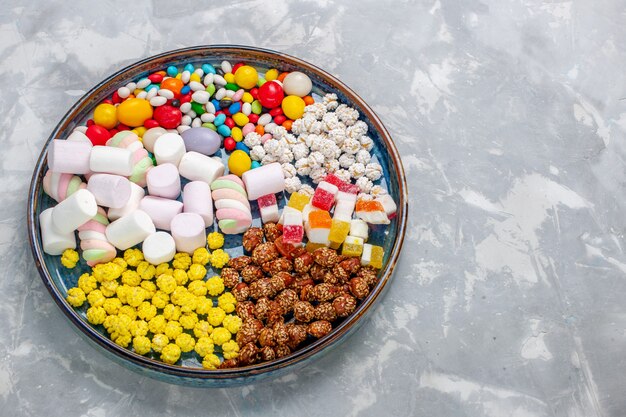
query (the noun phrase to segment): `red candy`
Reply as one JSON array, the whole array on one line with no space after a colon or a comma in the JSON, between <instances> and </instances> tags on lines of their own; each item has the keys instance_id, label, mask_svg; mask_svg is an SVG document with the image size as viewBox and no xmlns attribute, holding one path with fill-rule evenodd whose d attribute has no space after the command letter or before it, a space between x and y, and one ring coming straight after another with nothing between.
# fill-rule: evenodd
<instances>
[{"instance_id":1,"label":"red candy","mask_svg":"<svg viewBox=\"0 0 626 417\"><path fill-rule=\"evenodd\" d=\"M272 206L277 204L276 194L269 194L258 198L257 201L259 208L267 207Z\"/></svg>"},{"instance_id":2,"label":"red candy","mask_svg":"<svg viewBox=\"0 0 626 417\"><path fill-rule=\"evenodd\" d=\"M320 210L329 211L333 207L335 200L335 195L323 189L318 186L315 191L314 195L310 203L315 207L319 208Z\"/></svg>"},{"instance_id":3,"label":"red candy","mask_svg":"<svg viewBox=\"0 0 626 417\"><path fill-rule=\"evenodd\" d=\"M161 74L155 73L147 77L152 83L156 84L160 83L163 79L163 77Z\"/></svg>"},{"instance_id":4,"label":"red candy","mask_svg":"<svg viewBox=\"0 0 626 417\"><path fill-rule=\"evenodd\" d=\"M156 128L154 127L159 127L159 124L156 120L152 119L147 119L144 123L144 127L147 129Z\"/></svg>"},{"instance_id":5,"label":"red candy","mask_svg":"<svg viewBox=\"0 0 626 417\"><path fill-rule=\"evenodd\" d=\"M119 123L116 128L120 131L130 130L131 129L127 126L121 123Z\"/></svg>"},{"instance_id":6,"label":"red candy","mask_svg":"<svg viewBox=\"0 0 626 417\"><path fill-rule=\"evenodd\" d=\"M179 126L181 122L182 118L182 113L178 108L171 106L167 105L163 105L156 108L153 115L154 120L162 127L168 129L173 129Z\"/></svg>"},{"instance_id":7,"label":"red candy","mask_svg":"<svg viewBox=\"0 0 626 417\"><path fill-rule=\"evenodd\" d=\"M231 137L226 137L224 140L224 148L228 151L232 151L235 149L236 145L236 141Z\"/></svg>"},{"instance_id":8,"label":"red candy","mask_svg":"<svg viewBox=\"0 0 626 417\"><path fill-rule=\"evenodd\" d=\"M272 117L275 117L283 114L283 111L281 107L277 107L270 110L269 113Z\"/></svg>"},{"instance_id":9,"label":"red candy","mask_svg":"<svg viewBox=\"0 0 626 417\"><path fill-rule=\"evenodd\" d=\"M115 91L112 96L112 100L114 104L118 104L122 102L123 100L124 99L120 98L117 92L118 91Z\"/></svg>"},{"instance_id":10,"label":"red candy","mask_svg":"<svg viewBox=\"0 0 626 417\"><path fill-rule=\"evenodd\" d=\"M288 119L283 115L282 114L277 116L276 115L273 119L273 122L276 124L280 125Z\"/></svg>"},{"instance_id":11,"label":"red candy","mask_svg":"<svg viewBox=\"0 0 626 417\"><path fill-rule=\"evenodd\" d=\"M259 90L256 86L249 91L249 92L252 96L254 99L258 99L258 94Z\"/></svg>"},{"instance_id":12,"label":"red candy","mask_svg":"<svg viewBox=\"0 0 626 417\"><path fill-rule=\"evenodd\" d=\"M282 88L278 82L270 81L263 84L258 90L258 98L261 103L263 107L270 108L276 107L280 105L284 97L284 93Z\"/></svg>"},{"instance_id":13,"label":"red candy","mask_svg":"<svg viewBox=\"0 0 626 417\"><path fill-rule=\"evenodd\" d=\"M238 68L244 65L244 63L243 62L239 62L235 64L232 68L231 74L235 74Z\"/></svg>"},{"instance_id":14,"label":"red candy","mask_svg":"<svg viewBox=\"0 0 626 417\"><path fill-rule=\"evenodd\" d=\"M249 115L248 116L249 122L255 124L258 122L259 116L259 115L252 113Z\"/></svg>"},{"instance_id":15,"label":"red candy","mask_svg":"<svg viewBox=\"0 0 626 417\"><path fill-rule=\"evenodd\" d=\"M111 138L111 135L107 129L103 127L98 125L92 124L87 129L85 134L90 140L94 146L105 146L107 141Z\"/></svg>"},{"instance_id":16,"label":"red candy","mask_svg":"<svg viewBox=\"0 0 626 417\"><path fill-rule=\"evenodd\" d=\"M334 185L340 188L345 184L347 183L334 174L330 172L324 179L324 181Z\"/></svg>"},{"instance_id":17,"label":"red candy","mask_svg":"<svg viewBox=\"0 0 626 417\"><path fill-rule=\"evenodd\" d=\"M179 99L181 104L183 103L190 102L191 100L191 94L187 94L185 95L181 95Z\"/></svg>"},{"instance_id":18,"label":"red candy","mask_svg":"<svg viewBox=\"0 0 626 417\"><path fill-rule=\"evenodd\" d=\"M230 128L232 129L235 125L235 123L233 119L229 117L227 117L224 123L226 125Z\"/></svg>"}]
</instances>

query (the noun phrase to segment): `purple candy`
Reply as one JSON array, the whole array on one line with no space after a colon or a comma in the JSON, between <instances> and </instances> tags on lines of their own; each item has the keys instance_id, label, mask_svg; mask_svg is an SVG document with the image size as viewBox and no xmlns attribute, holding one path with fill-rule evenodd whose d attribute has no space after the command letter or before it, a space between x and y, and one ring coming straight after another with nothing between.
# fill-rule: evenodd
<instances>
[{"instance_id":1,"label":"purple candy","mask_svg":"<svg viewBox=\"0 0 626 417\"><path fill-rule=\"evenodd\" d=\"M203 127L195 127L197 128L186 129L181 135L184 141L186 150L189 151L194 151L206 155L212 155L220 149L221 143L221 139L220 135L211 129Z\"/></svg>"}]
</instances>

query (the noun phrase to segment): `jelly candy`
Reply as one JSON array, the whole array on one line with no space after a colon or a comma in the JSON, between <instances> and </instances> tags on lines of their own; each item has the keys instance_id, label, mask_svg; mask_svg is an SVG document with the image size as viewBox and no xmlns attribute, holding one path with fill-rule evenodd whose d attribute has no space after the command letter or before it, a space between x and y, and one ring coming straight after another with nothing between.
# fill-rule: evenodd
<instances>
[{"instance_id":1,"label":"jelly candy","mask_svg":"<svg viewBox=\"0 0 626 417\"><path fill-rule=\"evenodd\" d=\"M389 224L390 222L385 212L382 204L378 201L373 201L359 200L356 204L356 213L359 218L371 224Z\"/></svg>"},{"instance_id":2,"label":"jelly candy","mask_svg":"<svg viewBox=\"0 0 626 417\"><path fill-rule=\"evenodd\" d=\"M379 246L368 244L364 244L362 249L361 264L363 266L371 266L377 269L381 269L382 267L384 252L383 248Z\"/></svg>"},{"instance_id":3,"label":"jelly candy","mask_svg":"<svg viewBox=\"0 0 626 417\"><path fill-rule=\"evenodd\" d=\"M336 195L338 191L338 187L328 182L323 181L318 184L313 197L310 203L321 210L329 211L333 207Z\"/></svg>"},{"instance_id":4,"label":"jelly candy","mask_svg":"<svg viewBox=\"0 0 626 417\"><path fill-rule=\"evenodd\" d=\"M278 222L279 218L277 202L275 194L268 194L257 199L257 203L258 203L262 221L263 223L272 222Z\"/></svg>"},{"instance_id":5,"label":"jelly candy","mask_svg":"<svg viewBox=\"0 0 626 417\"><path fill-rule=\"evenodd\" d=\"M294 192L296 193L291 194L290 198L287 204L288 207L291 207L297 210L302 211L303 211L304 207L308 204L310 200L309 196L303 193L298 192Z\"/></svg>"},{"instance_id":6,"label":"jelly candy","mask_svg":"<svg viewBox=\"0 0 626 417\"><path fill-rule=\"evenodd\" d=\"M342 254L343 256L354 257L360 256L364 251L364 242L362 238L351 236L347 236L344 242L343 241ZM367 246L372 246L371 244Z\"/></svg>"},{"instance_id":7,"label":"jelly candy","mask_svg":"<svg viewBox=\"0 0 626 417\"><path fill-rule=\"evenodd\" d=\"M330 215L327 211L317 210L309 213L308 217L308 221L305 226L306 234L309 242L322 244L328 246L330 243L328 238L332 222Z\"/></svg>"},{"instance_id":8,"label":"jelly candy","mask_svg":"<svg viewBox=\"0 0 626 417\"><path fill-rule=\"evenodd\" d=\"M350 230L350 222L341 220L333 219L331 227L329 234L330 247L334 249L338 249L340 245L344 242Z\"/></svg>"},{"instance_id":9,"label":"jelly candy","mask_svg":"<svg viewBox=\"0 0 626 417\"><path fill-rule=\"evenodd\" d=\"M282 237L284 242L290 244L297 244L301 243L303 238L304 232L302 221L302 213L296 210L291 210L284 213L283 226L283 233Z\"/></svg>"}]
</instances>

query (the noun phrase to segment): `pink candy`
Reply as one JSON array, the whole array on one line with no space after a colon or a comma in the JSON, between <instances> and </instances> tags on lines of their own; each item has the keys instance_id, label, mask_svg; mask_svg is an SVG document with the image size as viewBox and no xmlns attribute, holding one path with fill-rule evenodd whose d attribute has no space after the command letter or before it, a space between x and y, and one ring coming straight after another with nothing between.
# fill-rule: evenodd
<instances>
[{"instance_id":1,"label":"pink candy","mask_svg":"<svg viewBox=\"0 0 626 417\"><path fill-rule=\"evenodd\" d=\"M318 184L313 197L310 203L321 210L330 211L333 206L335 201L335 197L338 191L338 187L335 185L325 181L323 181Z\"/></svg>"}]
</instances>

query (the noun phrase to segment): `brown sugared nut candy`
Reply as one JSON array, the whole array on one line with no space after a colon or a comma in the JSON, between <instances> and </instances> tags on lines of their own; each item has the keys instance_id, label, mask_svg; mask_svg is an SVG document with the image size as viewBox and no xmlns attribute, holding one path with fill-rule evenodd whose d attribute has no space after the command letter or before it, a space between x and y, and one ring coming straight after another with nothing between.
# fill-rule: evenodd
<instances>
[{"instance_id":1,"label":"brown sugared nut candy","mask_svg":"<svg viewBox=\"0 0 626 417\"><path fill-rule=\"evenodd\" d=\"M314 314L315 319L320 320L325 320L331 322L336 321L337 316L332 304L329 302L323 302L316 306Z\"/></svg>"},{"instance_id":2,"label":"brown sugared nut candy","mask_svg":"<svg viewBox=\"0 0 626 417\"><path fill-rule=\"evenodd\" d=\"M350 274L354 274L359 271L361 267L360 260L358 257L350 257L340 262L339 265L346 271Z\"/></svg>"},{"instance_id":3,"label":"brown sugared nut candy","mask_svg":"<svg viewBox=\"0 0 626 417\"><path fill-rule=\"evenodd\" d=\"M355 298L347 294L343 294L333 300L332 305L334 309L337 316L340 317L346 317L353 313L356 307L357 302Z\"/></svg>"},{"instance_id":4,"label":"brown sugared nut candy","mask_svg":"<svg viewBox=\"0 0 626 417\"><path fill-rule=\"evenodd\" d=\"M339 277L332 271L328 269L327 270L322 280L323 284L324 283L335 285L339 285L340 283Z\"/></svg>"},{"instance_id":5,"label":"brown sugared nut candy","mask_svg":"<svg viewBox=\"0 0 626 417\"><path fill-rule=\"evenodd\" d=\"M365 267L361 267L358 272L357 276L362 278L366 281L369 286L374 286L378 281L378 271L372 267L371 266L367 266Z\"/></svg>"},{"instance_id":6,"label":"brown sugared nut candy","mask_svg":"<svg viewBox=\"0 0 626 417\"><path fill-rule=\"evenodd\" d=\"M309 302L311 301L315 301L315 286L313 285L306 285L304 286L303 286L300 292L300 300Z\"/></svg>"},{"instance_id":7,"label":"brown sugared nut candy","mask_svg":"<svg viewBox=\"0 0 626 417\"><path fill-rule=\"evenodd\" d=\"M276 354L273 348L269 346L265 346L260 349L259 354L260 360L264 362L273 360L276 358Z\"/></svg>"},{"instance_id":8,"label":"brown sugared nut candy","mask_svg":"<svg viewBox=\"0 0 626 417\"><path fill-rule=\"evenodd\" d=\"M262 297L257 300L255 307L255 315L257 319L261 320L265 320L270 309L270 301L267 297Z\"/></svg>"},{"instance_id":9,"label":"brown sugared nut candy","mask_svg":"<svg viewBox=\"0 0 626 417\"><path fill-rule=\"evenodd\" d=\"M328 270L327 268L322 266L318 264L313 264L310 269L309 273L312 279L319 282L323 280L325 275Z\"/></svg>"},{"instance_id":10,"label":"brown sugared nut candy","mask_svg":"<svg viewBox=\"0 0 626 417\"><path fill-rule=\"evenodd\" d=\"M332 326L330 322L323 320L319 320L311 323L307 326L307 333L316 338L320 338L328 334L332 330Z\"/></svg>"},{"instance_id":11,"label":"brown sugared nut candy","mask_svg":"<svg viewBox=\"0 0 626 417\"><path fill-rule=\"evenodd\" d=\"M242 283L238 283L235 287L233 287L231 291L234 296L239 303L245 301L249 298L249 294L250 294L248 285L246 283L240 282Z\"/></svg>"},{"instance_id":12,"label":"brown sugared nut candy","mask_svg":"<svg viewBox=\"0 0 626 417\"><path fill-rule=\"evenodd\" d=\"M269 242L273 243L278 237L282 235L282 227L279 227L276 223L268 222L263 225L263 231L265 235L267 242Z\"/></svg>"},{"instance_id":13,"label":"brown sugared nut candy","mask_svg":"<svg viewBox=\"0 0 626 417\"><path fill-rule=\"evenodd\" d=\"M243 302L238 302L236 306L236 310L237 316L241 318L244 322L247 320L255 318L255 306L253 302L249 301L241 301Z\"/></svg>"},{"instance_id":14,"label":"brown sugared nut candy","mask_svg":"<svg viewBox=\"0 0 626 417\"><path fill-rule=\"evenodd\" d=\"M250 295L253 299L257 299L263 297L273 297L275 294L273 290L270 282L270 278L263 278L250 284L249 289L250 287Z\"/></svg>"},{"instance_id":15,"label":"brown sugared nut candy","mask_svg":"<svg viewBox=\"0 0 626 417\"><path fill-rule=\"evenodd\" d=\"M297 294L294 290L290 289L285 289L278 294L275 299L280 305L282 309L286 314L292 312L295 304L299 299Z\"/></svg>"},{"instance_id":16,"label":"brown sugared nut candy","mask_svg":"<svg viewBox=\"0 0 626 417\"><path fill-rule=\"evenodd\" d=\"M287 343L290 348L295 350L298 346L306 340L307 336L306 325L294 324L292 323L287 325L287 329L289 336L289 342Z\"/></svg>"},{"instance_id":17,"label":"brown sugared nut candy","mask_svg":"<svg viewBox=\"0 0 626 417\"><path fill-rule=\"evenodd\" d=\"M338 255L336 251L330 248L323 247L315 250L312 254L315 262L325 267L331 267L335 265L338 261Z\"/></svg>"},{"instance_id":18,"label":"brown sugared nut candy","mask_svg":"<svg viewBox=\"0 0 626 417\"><path fill-rule=\"evenodd\" d=\"M313 257L311 253L305 251L305 252L301 254L294 258L294 270L299 273L305 273L309 271L314 262Z\"/></svg>"},{"instance_id":19,"label":"brown sugared nut candy","mask_svg":"<svg viewBox=\"0 0 626 417\"><path fill-rule=\"evenodd\" d=\"M290 255L293 259L294 258L299 256L304 253L308 253L308 252L305 247L301 246L296 246L291 250Z\"/></svg>"},{"instance_id":20,"label":"brown sugared nut candy","mask_svg":"<svg viewBox=\"0 0 626 417\"><path fill-rule=\"evenodd\" d=\"M234 258L230 259L228 263L228 267L233 268L239 272L243 270L244 268L252 263L252 258L248 256L241 256Z\"/></svg>"},{"instance_id":21,"label":"brown sugared nut candy","mask_svg":"<svg viewBox=\"0 0 626 417\"><path fill-rule=\"evenodd\" d=\"M301 275L296 277L295 282L294 280L292 288L299 294L302 289L302 288L308 285L315 285L315 281L307 274L303 274Z\"/></svg>"},{"instance_id":22,"label":"brown sugared nut candy","mask_svg":"<svg viewBox=\"0 0 626 417\"><path fill-rule=\"evenodd\" d=\"M272 328L274 333L274 337L277 344L285 344L289 342L289 334L287 325L283 323L275 323Z\"/></svg>"},{"instance_id":23,"label":"brown sugared nut candy","mask_svg":"<svg viewBox=\"0 0 626 417\"><path fill-rule=\"evenodd\" d=\"M255 364L258 360L258 349L254 343L247 343L240 349L238 359L240 365L245 366Z\"/></svg>"},{"instance_id":24,"label":"brown sugared nut candy","mask_svg":"<svg viewBox=\"0 0 626 417\"><path fill-rule=\"evenodd\" d=\"M236 358L233 358L225 360L220 364L219 369L223 369L234 368L238 367L238 359Z\"/></svg>"},{"instance_id":25,"label":"brown sugared nut candy","mask_svg":"<svg viewBox=\"0 0 626 417\"><path fill-rule=\"evenodd\" d=\"M267 316L266 321L268 325L273 325L277 323L281 323L284 322L284 316L285 312L280 304L277 301L273 300L270 303L270 307Z\"/></svg>"},{"instance_id":26,"label":"brown sugared nut candy","mask_svg":"<svg viewBox=\"0 0 626 417\"><path fill-rule=\"evenodd\" d=\"M276 353L276 357L279 358L289 355L291 352L290 348L287 346L283 345L279 345L275 347L274 350Z\"/></svg>"},{"instance_id":27,"label":"brown sugared nut candy","mask_svg":"<svg viewBox=\"0 0 626 417\"><path fill-rule=\"evenodd\" d=\"M314 319L315 309L309 302L305 301L297 301L294 306L294 318L299 321L306 323Z\"/></svg>"},{"instance_id":28,"label":"brown sugared nut candy","mask_svg":"<svg viewBox=\"0 0 626 417\"><path fill-rule=\"evenodd\" d=\"M341 288L331 284L322 283L315 286L313 290L313 296L315 300L320 302L329 301L337 297L343 292Z\"/></svg>"},{"instance_id":29,"label":"brown sugared nut candy","mask_svg":"<svg viewBox=\"0 0 626 417\"><path fill-rule=\"evenodd\" d=\"M369 293L369 287L365 279L357 277L356 278L352 278L349 282L350 289L350 293L358 299L362 299L366 297Z\"/></svg>"},{"instance_id":30,"label":"brown sugared nut candy","mask_svg":"<svg viewBox=\"0 0 626 417\"><path fill-rule=\"evenodd\" d=\"M271 261L279 257L279 253L275 246L273 242L267 242L259 245L254 249L252 255L252 259L255 264L260 266L267 262Z\"/></svg>"},{"instance_id":31,"label":"brown sugared nut candy","mask_svg":"<svg viewBox=\"0 0 626 417\"><path fill-rule=\"evenodd\" d=\"M268 272L272 276L280 272L289 272L293 270L293 265L291 261L283 257L284 258L279 258L265 264L263 266L264 271Z\"/></svg>"},{"instance_id":32,"label":"brown sugared nut candy","mask_svg":"<svg viewBox=\"0 0 626 417\"><path fill-rule=\"evenodd\" d=\"M273 329L266 327L259 333L258 341L259 343L262 347L267 346L272 347L276 345L276 342L274 333Z\"/></svg>"},{"instance_id":33,"label":"brown sugared nut candy","mask_svg":"<svg viewBox=\"0 0 626 417\"><path fill-rule=\"evenodd\" d=\"M236 342L241 346L247 343L255 343L257 340L260 333L264 326L260 320L254 319L250 319L245 321L241 326L236 336Z\"/></svg>"},{"instance_id":34,"label":"brown sugared nut candy","mask_svg":"<svg viewBox=\"0 0 626 417\"><path fill-rule=\"evenodd\" d=\"M235 286L239 283L239 274L237 270L229 267L226 267L222 269L220 276L223 280L225 287L229 288L233 288Z\"/></svg>"},{"instance_id":35,"label":"brown sugared nut candy","mask_svg":"<svg viewBox=\"0 0 626 417\"><path fill-rule=\"evenodd\" d=\"M257 227L252 227L246 231L243 235L242 241L243 247L246 252L252 252L259 244L263 243L264 234L262 229Z\"/></svg>"},{"instance_id":36,"label":"brown sugared nut candy","mask_svg":"<svg viewBox=\"0 0 626 417\"><path fill-rule=\"evenodd\" d=\"M342 284L349 281L350 277L350 273L345 270L345 269L338 264L332 268L332 274L336 277L339 284Z\"/></svg>"},{"instance_id":37,"label":"brown sugared nut candy","mask_svg":"<svg viewBox=\"0 0 626 417\"><path fill-rule=\"evenodd\" d=\"M241 272L241 276L243 281L247 283L251 283L256 281L264 277L265 275L259 266L253 265L247 265Z\"/></svg>"},{"instance_id":38,"label":"brown sugared nut candy","mask_svg":"<svg viewBox=\"0 0 626 417\"><path fill-rule=\"evenodd\" d=\"M272 284L274 289L278 292L284 289L292 286L294 282L294 277L290 273L286 272L279 272L272 276Z\"/></svg>"}]
</instances>

